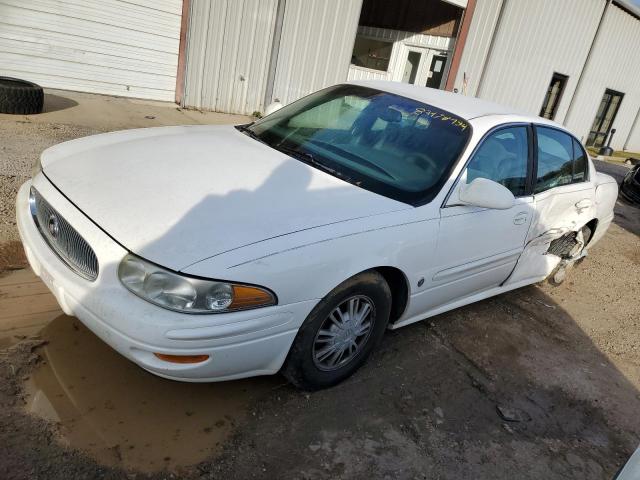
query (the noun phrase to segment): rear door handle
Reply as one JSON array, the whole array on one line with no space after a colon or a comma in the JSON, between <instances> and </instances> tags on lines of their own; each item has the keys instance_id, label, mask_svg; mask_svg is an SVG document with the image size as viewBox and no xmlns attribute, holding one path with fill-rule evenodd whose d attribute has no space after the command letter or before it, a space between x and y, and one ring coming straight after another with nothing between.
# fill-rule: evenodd
<instances>
[{"instance_id":1,"label":"rear door handle","mask_svg":"<svg viewBox=\"0 0 640 480\"><path fill-rule=\"evenodd\" d=\"M520 212L514 217L513 222L516 225L520 225L524 224L527 220L527 213L525 212Z\"/></svg>"},{"instance_id":2,"label":"rear door handle","mask_svg":"<svg viewBox=\"0 0 640 480\"><path fill-rule=\"evenodd\" d=\"M580 213L584 210L591 207L592 205L592 201L588 199L585 199L581 200L575 204L576 210Z\"/></svg>"}]
</instances>

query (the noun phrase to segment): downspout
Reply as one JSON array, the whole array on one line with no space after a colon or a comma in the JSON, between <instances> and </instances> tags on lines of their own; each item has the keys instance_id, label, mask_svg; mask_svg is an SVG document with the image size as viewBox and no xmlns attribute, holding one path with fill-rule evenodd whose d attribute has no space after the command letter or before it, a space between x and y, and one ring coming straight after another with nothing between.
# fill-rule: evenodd
<instances>
[{"instance_id":1,"label":"downspout","mask_svg":"<svg viewBox=\"0 0 640 480\"><path fill-rule=\"evenodd\" d=\"M177 68L175 94L175 103L181 106L185 106L183 104L185 88L186 64L186 55L188 39L188 35L191 5L191 0L183 0L182 6L181 23L179 41L178 63Z\"/></svg>"},{"instance_id":2,"label":"downspout","mask_svg":"<svg viewBox=\"0 0 640 480\"><path fill-rule=\"evenodd\" d=\"M573 112L573 108L575 104L575 100L578 92L582 84L585 72L593 53L594 47L598 38L599 38L607 11L613 0L607 0L593 38L586 58L582 68L568 108L562 123L566 127L570 116Z\"/></svg>"},{"instance_id":3,"label":"downspout","mask_svg":"<svg viewBox=\"0 0 640 480\"><path fill-rule=\"evenodd\" d=\"M634 121L630 130L627 138L623 147L623 151L627 151L629 144L629 143L634 132L639 125L640 115L640 108L639 108Z\"/></svg>"},{"instance_id":4,"label":"downspout","mask_svg":"<svg viewBox=\"0 0 640 480\"><path fill-rule=\"evenodd\" d=\"M467 6L462 15L462 19L457 33L453 51L452 59L447 73L445 89L449 91L453 90L454 86L467 38L476 4L476 0L468 0Z\"/></svg>"},{"instance_id":5,"label":"downspout","mask_svg":"<svg viewBox=\"0 0 640 480\"><path fill-rule=\"evenodd\" d=\"M278 60L279 50L282 34L286 4L286 0L278 0L278 3L276 13L276 19L274 27L273 41L269 63L263 107L266 108L273 100L273 94Z\"/></svg>"},{"instance_id":6,"label":"downspout","mask_svg":"<svg viewBox=\"0 0 640 480\"><path fill-rule=\"evenodd\" d=\"M501 25L504 13L505 7L508 1L509 0L503 0L501 4L500 9L493 32L487 53L487 54L482 65L482 70L478 81L478 85L474 96L479 98L481 94L482 88L484 84L485 76L488 64L490 60L494 47L497 35Z\"/></svg>"}]
</instances>

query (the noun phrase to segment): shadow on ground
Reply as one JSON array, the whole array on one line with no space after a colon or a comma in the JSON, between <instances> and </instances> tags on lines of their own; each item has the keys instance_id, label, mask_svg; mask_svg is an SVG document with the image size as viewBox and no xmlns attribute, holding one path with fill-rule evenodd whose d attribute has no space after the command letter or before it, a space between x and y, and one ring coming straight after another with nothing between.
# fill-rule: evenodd
<instances>
[{"instance_id":1,"label":"shadow on ground","mask_svg":"<svg viewBox=\"0 0 640 480\"><path fill-rule=\"evenodd\" d=\"M77 106L78 104L75 100L62 96L49 93L45 93L44 100L43 113L53 112L68 109Z\"/></svg>"}]
</instances>

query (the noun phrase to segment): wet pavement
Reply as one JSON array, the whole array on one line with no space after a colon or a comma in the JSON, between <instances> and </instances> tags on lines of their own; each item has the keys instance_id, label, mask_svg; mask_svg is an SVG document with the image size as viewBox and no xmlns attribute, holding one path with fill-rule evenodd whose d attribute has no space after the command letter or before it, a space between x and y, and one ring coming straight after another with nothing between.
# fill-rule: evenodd
<instances>
[{"instance_id":1,"label":"wet pavement","mask_svg":"<svg viewBox=\"0 0 640 480\"><path fill-rule=\"evenodd\" d=\"M29 270L21 270L0 279L0 346L8 346L30 336L41 338L44 346L39 350L42 358L37 369L25 380L26 410L56 425L59 442L85 452L102 464L149 472L166 469L170 471L200 462L216 453L235 427L247 414L247 406L285 382L281 377L265 377L231 382L203 384L175 382L159 378L143 370L120 355L100 340L79 321L62 313L57 306L55 299Z\"/></svg>"}]
</instances>

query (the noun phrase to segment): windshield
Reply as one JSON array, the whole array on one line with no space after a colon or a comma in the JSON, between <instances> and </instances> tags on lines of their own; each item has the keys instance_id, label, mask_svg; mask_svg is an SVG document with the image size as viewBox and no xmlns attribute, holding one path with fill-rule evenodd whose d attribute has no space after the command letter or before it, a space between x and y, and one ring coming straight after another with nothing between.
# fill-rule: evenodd
<instances>
[{"instance_id":1,"label":"windshield","mask_svg":"<svg viewBox=\"0 0 640 480\"><path fill-rule=\"evenodd\" d=\"M464 149L471 134L471 127L465 120L452 114L421 102L378 90L354 85L340 85L323 90L295 102L246 128L247 133L274 148L362 188L414 205L430 201L437 193Z\"/></svg>"}]
</instances>

